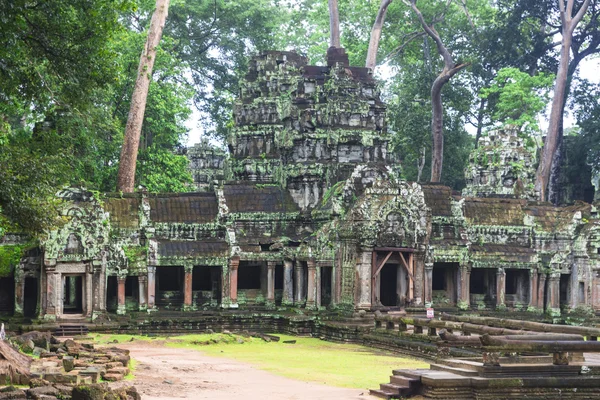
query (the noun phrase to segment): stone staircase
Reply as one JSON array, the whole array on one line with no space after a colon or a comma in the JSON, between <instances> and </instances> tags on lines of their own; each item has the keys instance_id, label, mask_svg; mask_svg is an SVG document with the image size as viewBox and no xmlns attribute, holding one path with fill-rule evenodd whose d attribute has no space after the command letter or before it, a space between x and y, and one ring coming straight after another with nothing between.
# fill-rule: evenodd
<instances>
[{"instance_id":1,"label":"stone staircase","mask_svg":"<svg viewBox=\"0 0 600 400\"><path fill-rule=\"evenodd\" d=\"M569 399L600 399L600 363L587 363L590 372L581 376L582 363L575 362L569 365L553 365L549 356L522 356L517 360L506 357L501 357L501 366L487 366L475 359L448 359L430 365L430 369L407 370L403 369L394 370L389 382L380 384L380 388L370 390L371 395L385 399L399 399L419 395L429 399L459 400L488 398L519 399L523 398L538 399L558 398L557 393L562 393L560 398Z\"/></svg>"},{"instance_id":2,"label":"stone staircase","mask_svg":"<svg viewBox=\"0 0 600 400\"><path fill-rule=\"evenodd\" d=\"M395 399L412 396L413 395L418 394L421 384L420 377L414 373L420 370L406 370L398 369L392 371L393 375L390 378L390 382L381 384L379 389L372 389L368 392L373 396L385 399Z\"/></svg>"},{"instance_id":3,"label":"stone staircase","mask_svg":"<svg viewBox=\"0 0 600 400\"><path fill-rule=\"evenodd\" d=\"M67 337L84 336L88 335L89 331L87 326L83 325L71 324L65 324L60 326L53 331L53 336L58 337Z\"/></svg>"}]
</instances>

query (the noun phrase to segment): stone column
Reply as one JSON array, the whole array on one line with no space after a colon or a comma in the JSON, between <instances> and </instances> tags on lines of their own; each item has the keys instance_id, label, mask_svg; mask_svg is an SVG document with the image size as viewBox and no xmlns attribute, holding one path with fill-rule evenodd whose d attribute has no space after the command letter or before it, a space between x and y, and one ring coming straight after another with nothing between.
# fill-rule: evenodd
<instances>
[{"instance_id":1,"label":"stone column","mask_svg":"<svg viewBox=\"0 0 600 400\"><path fill-rule=\"evenodd\" d=\"M359 253L358 262L356 266L357 278L356 284L358 289L354 294L359 297L355 299L355 303L359 309L370 309L372 305L372 297L374 288L372 286L373 260L373 247L362 247Z\"/></svg>"},{"instance_id":2,"label":"stone column","mask_svg":"<svg viewBox=\"0 0 600 400\"><path fill-rule=\"evenodd\" d=\"M537 308L538 300L537 301L538 291L538 274L537 269L530 269L529 272L530 283L529 284L529 302L528 307L532 309Z\"/></svg>"},{"instance_id":3,"label":"stone column","mask_svg":"<svg viewBox=\"0 0 600 400\"><path fill-rule=\"evenodd\" d=\"M230 283L230 308L238 308L237 298L238 278L238 269L240 261L240 256L232 256L229 261Z\"/></svg>"},{"instance_id":4,"label":"stone column","mask_svg":"<svg viewBox=\"0 0 600 400\"><path fill-rule=\"evenodd\" d=\"M547 302L547 311L553 316L560 316L560 273L552 273L549 277L548 287Z\"/></svg>"},{"instance_id":5,"label":"stone column","mask_svg":"<svg viewBox=\"0 0 600 400\"><path fill-rule=\"evenodd\" d=\"M407 302L407 279L406 281L407 276L406 269L402 266L398 264L397 269L396 289L398 305L405 306Z\"/></svg>"},{"instance_id":6,"label":"stone column","mask_svg":"<svg viewBox=\"0 0 600 400\"><path fill-rule=\"evenodd\" d=\"M579 271L578 273L579 268L578 263L574 262L571 267L570 286L570 290L569 307L572 309L576 308L579 302Z\"/></svg>"},{"instance_id":7,"label":"stone column","mask_svg":"<svg viewBox=\"0 0 600 400\"><path fill-rule=\"evenodd\" d=\"M544 297L546 282L547 274L542 272L541 273L538 269L538 287L537 302L537 306L540 310L544 311Z\"/></svg>"},{"instance_id":8,"label":"stone column","mask_svg":"<svg viewBox=\"0 0 600 400\"><path fill-rule=\"evenodd\" d=\"M293 260L284 259L283 280L283 290L282 305L289 306L294 304L294 298L293 294L294 290L293 285Z\"/></svg>"},{"instance_id":9,"label":"stone column","mask_svg":"<svg viewBox=\"0 0 600 400\"><path fill-rule=\"evenodd\" d=\"M24 300L25 282L25 278L23 275L21 268L17 267L15 270L15 297L14 302L15 300L14 315L17 316L23 316L24 310Z\"/></svg>"},{"instance_id":10,"label":"stone column","mask_svg":"<svg viewBox=\"0 0 600 400\"><path fill-rule=\"evenodd\" d=\"M414 270L413 274L415 280L414 285L414 305L423 305L424 297L423 287L424 283L425 265L425 256L424 252L415 252L414 255Z\"/></svg>"},{"instance_id":11,"label":"stone column","mask_svg":"<svg viewBox=\"0 0 600 400\"><path fill-rule=\"evenodd\" d=\"M125 285L126 277L124 276L118 276L118 303L117 314L123 315L126 311L125 304Z\"/></svg>"},{"instance_id":12,"label":"stone column","mask_svg":"<svg viewBox=\"0 0 600 400\"><path fill-rule=\"evenodd\" d=\"M461 264L459 268L459 273L458 306L461 309L468 309L470 306L470 269L468 264Z\"/></svg>"},{"instance_id":13,"label":"stone column","mask_svg":"<svg viewBox=\"0 0 600 400\"><path fill-rule=\"evenodd\" d=\"M275 306L275 273L276 261L268 261L267 264L267 305L271 306Z\"/></svg>"},{"instance_id":14,"label":"stone column","mask_svg":"<svg viewBox=\"0 0 600 400\"><path fill-rule=\"evenodd\" d=\"M423 286L425 303L426 307L430 307L432 304L432 279L433 263L426 263L424 271L424 282Z\"/></svg>"},{"instance_id":15,"label":"stone column","mask_svg":"<svg viewBox=\"0 0 600 400\"><path fill-rule=\"evenodd\" d=\"M496 278L496 308L505 308L505 288L506 274L504 268L498 268Z\"/></svg>"},{"instance_id":16,"label":"stone column","mask_svg":"<svg viewBox=\"0 0 600 400\"><path fill-rule=\"evenodd\" d=\"M86 267L86 271L84 283L85 284L84 297L82 300L84 303L84 312L86 317L92 317L95 310L96 311L100 311L94 309L93 292L93 285L94 267L90 262Z\"/></svg>"},{"instance_id":17,"label":"stone column","mask_svg":"<svg viewBox=\"0 0 600 400\"><path fill-rule=\"evenodd\" d=\"M156 309L155 306L156 279L155 281L156 274L156 266L147 266L147 294L148 292L147 299L147 307L148 311L152 311Z\"/></svg>"},{"instance_id":18,"label":"stone column","mask_svg":"<svg viewBox=\"0 0 600 400\"><path fill-rule=\"evenodd\" d=\"M186 311L190 310L192 307L192 298L193 266L184 266L184 301L183 310Z\"/></svg>"},{"instance_id":19,"label":"stone column","mask_svg":"<svg viewBox=\"0 0 600 400\"><path fill-rule=\"evenodd\" d=\"M302 263L301 261L296 261L294 268L294 278L295 288L294 292L295 298L295 305L299 307L305 303L304 294L304 273Z\"/></svg>"},{"instance_id":20,"label":"stone column","mask_svg":"<svg viewBox=\"0 0 600 400\"><path fill-rule=\"evenodd\" d=\"M60 288L61 284L60 274L53 269L46 271L46 303L45 318L51 320L55 320L57 315L58 301L59 296L62 297Z\"/></svg>"},{"instance_id":21,"label":"stone column","mask_svg":"<svg viewBox=\"0 0 600 400\"><path fill-rule=\"evenodd\" d=\"M148 277L145 275L140 275L139 277L138 275L139 299L139 309L140 311L144 311L147 309L148 305L147 299L148 283Z\"/></svg>"},{"instance_id":22,"label":"stone column","mask_svg":"<svg viewBox=\"0 0 600 400\"><path fill-rule=\"evenodd\" d=\"M308 267L308 277L307 292L307 296L306 307L312 309L316 309L316 263L314 259L309 259L307 263Z\"/></svg>"}]
</instances>

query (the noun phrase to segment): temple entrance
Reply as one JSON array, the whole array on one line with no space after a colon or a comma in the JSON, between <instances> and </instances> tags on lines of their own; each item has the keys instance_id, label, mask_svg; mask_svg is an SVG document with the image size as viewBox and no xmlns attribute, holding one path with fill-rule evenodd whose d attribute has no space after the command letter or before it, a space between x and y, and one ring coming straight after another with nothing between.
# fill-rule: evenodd
<instances>
[{"instance_id":1,"label":"temple entrance","mask_svg":"<svg viewBox=\"0 0 600 400\"><path fill-rule=\"evenodd\" d=\"M266 297L266 292L267 288L266 281L267 270L266 265L258 264L251 262L247 262L241 261L238 270L238 303L242 303L244 302L252 304L259 302L263 302Z\"/></svg>"},{"instance_id":2,"label":"temple entrance","mask_svg":"<svg viewBox=\"0 0 600 400\"><path fill-rule=\"evenodd\" d=\"M38 303L38 279L34 277L26 277L24 283L24 296L23 315L30 318L36 316L37 307Z\"/></svg>"},{"instance_id":3,"label":"temple entrance","mask_svg":"<svg viewBox=\"0 0 600 400\"><path fill-rule=\"evenodd\" d=\"M13 276L11 275L10 277L0 278L0 314L12 315L14 311L14 297L15 299L14 287L15 285Z\"/></svg>"},{"instance_id":4,"label":"temple entrance","mask_svg":"<svg viewBox=\"0 0 600 400\"><path fill-rule=\"evenodd\" d=\"M131 309L139 309L139 281L138 276L127 276L125 282L125 302L126 308Z\"/></svg>"},{"instance_id":5,"label":"temple entrance","mask_svg":"<svg viewBox=\"0 0 600 400\"><path fill-rule=\"evenodd\" d=\"M474 268L471 270L470 285L470 302L472 307L476 309L487 308L491 308L495 307L496 297L496 269L492 268Z\"/></svg>"},{"instance_id":6,"label":"temple entrance","mask_svg":"<svg viewBox=\"0 0 600 400\"><path fill-rule=\"evenodd\" d=\"M509 307L513 307L518 305L525 306L529 304L530 292L530 287L529 274L528 270L516 269L506 269L505 298L505 304Z\"/></svg>"},{"instance_id":7,"label":"temple entrance","mask_svg":"<svg viewBox=\"0 0 600 400\"><path fill-rule=\"evenodd\" d=\"M83 314L83 275L63 275L63 314Z\"/></svg>"},{"instance_id":8,"label":"temple entrance","mask_svg":"<svg viewBox=\"0 0 600 400\"><path fill-rule=\"evenodd\" d=\"M213 266L194 266L192 274L192 303L197 305L210 304L208 303L216 305L221 301L221 267Z\"/></svg>"},{"instance_id":9,"label":"temple entrance","mask_svg":"<svg viewBox=\"0 0 600 400\"><path fill-rule=\"evenodd\" d=\"M108 312L116 312L118 305L118 281L116 276L108 276L107 280L106 295L106 308Z\"/></svg>"},{"instance_id":10,"label":"temple entrance","mask_svg":"<svg viewBox=\"0 0 600 400\"><path fill-rule=\"evenodd\" d=\"M387 307L401 307L410 304L414 296L414 260L412 249L394 248L384 248L380 249L375 249L373 253L372 272L372 307L382 306Z\"/></svg>"},{"instance_id":11,"label":"temple entrance","mask_svg":"<svg viewBox=\"0 0 600 400\"><path fill-rule=\"evenodd\" d=\"M160 308L172 309L173 308L179 308L183 306L184 292L183 286L184 284L184 266L170 266L166 267L162 267L156 267L156 305Z\"/></svg>"},{"instance_id":12,"label":"temple entrance","mask_svg":"<svg viewBox=\"0 0 600 400\"><path fill-rule=\"evenodd\" d=\"M437 306L450 305L454 305L457 303L458 297L456 282L457 282L459 273L458 271L459 265L458 263L434 263L432 273L432 297L433 303Z\"/></svg>"},{"instance_id":13,"label":"temple entrance","mask_svg":"<svg viewBox=\"0 0 600 400\"><path fill-rule=\"evenodd\" d=\"M332 301L332 285L333 267L320 267L320 292L321 306L327 307L327 306L331 305Z\"/></svg>"},{"instance_id":14,"label":"temple entrance","mask_svg":"<svg viewBox=\"0 0 600 400\"><path fill-rule=\"evenodd\" d=\"M568 306L570 302L571 294L571 274L561 274L560 277L559 287L560 299L559 297L560 306Z\"/></svg>"},{"instance_id":15,"label":"temple entrance","mask_svg":"<svg viewBox=\"0 0 600 400\"><path fill-rule=\"evenodd\" d=\"M283 296L283 290L284 272L284 268L282 264L275 265L274 278L275 301L277 306L281 305L282 300Z\"/></svg>"}]
</instances>

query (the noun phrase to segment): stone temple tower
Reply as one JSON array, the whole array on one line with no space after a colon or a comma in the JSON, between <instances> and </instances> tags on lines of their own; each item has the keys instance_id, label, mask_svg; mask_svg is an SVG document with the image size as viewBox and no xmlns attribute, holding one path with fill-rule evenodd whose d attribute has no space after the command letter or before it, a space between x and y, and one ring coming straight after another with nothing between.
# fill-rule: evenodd
<instances>
[{"instance_id":1,"label":"stone temple tower","mask_svg":"<svg viewBox=\"0 0 600 400\"><path fill-rule=\"evenodd\" d=\"M538 195L534 189L536 156L535 145L527 143L526 139L519 136L515 129L506 128L498 130L491 131L480 138L478 148L474 149L469 158L469 163L466 169L465 174L467 186L462 193L464 197L496 197L519 198L531 200L538 200Z\"/></svg>"},{"instance_id":2,"label":"stone temple tower","mask_svg":"<svg viewBox=\"0 0 600 400\"><path fill-rule=\"evenodd\" d=\"M387 149L389 138L386 131L385 111L376 82L367 68L350 67L344 49L330 48L326 66L308 66L306 58L294 52L267 51L251 59L248 73L241 83L241 92L234 109L234 128L229 132L228 142L231 158L229 167L234 180L277 185L287 188L297 205L303 210L313 209L333 185L349 177L358 164L383 168L389 159Z\"/></svg>"}]
</instances>

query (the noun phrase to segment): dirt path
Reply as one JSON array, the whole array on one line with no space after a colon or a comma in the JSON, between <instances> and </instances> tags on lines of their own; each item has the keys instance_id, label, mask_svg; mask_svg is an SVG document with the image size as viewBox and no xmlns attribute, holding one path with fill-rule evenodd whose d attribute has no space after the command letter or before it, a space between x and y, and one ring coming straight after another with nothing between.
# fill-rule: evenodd
<instances>
[{"instance_id":1,"label":"dirt path","mask_svg":"<svg viewBox=\"0 0 600 400\"><path fill-rule=\"evenodd\" d=\"M130 349L132 357L138 361L133 383L141 394L143 400L198 399L209 399L214 400L240 398L248 400L274 400L359 399L368 400L373 399L366 390L338 388L319 384L299 381L275 375L235 360L207 356L198 351L184 349L163 347L156 344L137 344L131 343L118 346Z\"/></svg>"}]
</instances>

